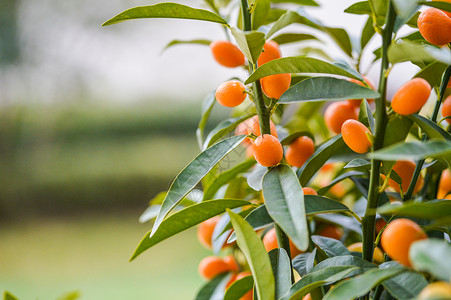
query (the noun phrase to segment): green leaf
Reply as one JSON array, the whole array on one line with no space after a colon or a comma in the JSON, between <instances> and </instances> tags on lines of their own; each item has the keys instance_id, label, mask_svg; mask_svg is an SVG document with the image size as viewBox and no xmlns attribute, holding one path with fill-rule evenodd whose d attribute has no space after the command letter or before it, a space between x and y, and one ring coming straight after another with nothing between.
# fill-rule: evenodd
<instances>
[{"instance_id":1,"label":"green leaf","mask_svg":"<svg viewBox=\"0 0 451 300\"><path fill-rule=\"evenodd\" d=\"M266 207L270 216L283 230L291 239L293 243L299 250L303 251L307 250L309 242L307 224L304 202L304 197L302 188L296 175L293 170L288 166L282 164L269 170L263 178L263 193Z\"/></svg>"},{"instance_id":2,"label":"green leaf","mask_svg":"<svg viewBox=\"0 0 451 300\"><path fill-rule=\"evenodd\" d=\"M192 44L197 45L202 45L209 46L212 41L211 40L199 39L196 39L192 40L174 40L170 42L164 47L163 51L173 46L180 45Z\"/></svg>"},{"instance_id":3,"label":"green leaf","mask_svg":"<svg viewBox=\"0 0 451 300\"><path fill-rule=\"evenodd\" d=\"M415 160L424 159L429 157L438 158L442 158L451 159L451 141L431 140L423 143L413 142L399 143L383 149L374 152L368 155L376 159L393 161L402 160Z\"/></svg>"},{"instance_id":4,"label":"green leaf","mask_svg":"<svg viewBox=\"0 0 451 300\"><path fill-rule=\"evenodd\" d=\"M323 300L352 300L356 298L364 295L370 291L374 286L390 278L399 274L406 270L401 267L397 268L395 267L388 269L376 269L370 270L361 275L339 283L324 296Z\"/></svg>"},{"instance_id":5,"label":"green leaf","mask_svg":"<svg viewBox=\"0 0 451 300\"><path fill-rule=\"evenodd\" d=\"M155 5L135 7L128 9L103 23L102 26L106 26L133 19L148 18L166 18L189 19L206 21L228 25L226 21L218 15L206 10L194 8L180 4L174 3L160 3Z\"/></svg>"},{"instance_id":6,"label":"green leaf","mask_svg":"<svg viewBox=\"0 0 451 300\"><path fill-rule=\"evenodd\" d=\"M286 251L282 248L277 248L270 251L269 254L270 259L273 272L275 278L276 294L276 299L278 299L283 295L290 289L291 283L291 268L290 259Z\"/></svg>"},{"instance_id":7,"label":"green leaf","mask_svg":"<svg viewBox=\"0 0 451 300\"><path fill-rule=\"evenodd\" d=\"M270 217L266 208L265 204L263 204L252 211L249 215L245 217L246 222L248 222L254 230L256 230L261 229L270 225L273 224L274 220ZM229 238L227 243L230 243L236 240L236 236L234 232L233 232Z\"/></svg>"},{"instance_id":8,"label":"green leaf","mask_svg":"<svg viewBox=\"0 0 451 300\"><path fill-rule=\"evenodd\" d=\"M239 174L245 172L250 168L256 163L254 159L249 159L218 175L214 181L204 190L204 195L203 199L206 200L211 199L215 195L219 188L226 184L233 179Z\"/></svg>"},{"instance_id":9,"label":"green leaf","mask_svg":"<svg viewBox=\"0 0 451 300\"><path fill-rule=\"evenodd\" d=\"M65 293L57 298L57 300L75 300L80 298L81 297L81 293L78 291L73 291Z\"/></svg>"},{"instance_id":10,"label":"green leaf","mask_svg":"<svg viewBox=\"0 0 451 300\"><path fill-rule=\"evenodd\" d=\"M243 218L229 210L228 213L230 215L231 221L237 237L237 244L245 256L251 270L254 280L258 299L263 300L275 300L275 281L271 266L270 260L262 241L252 228Z\"/></svg>"},{"instance_id":11,"label":"green leaf","mask_svg":"<svg viewBox=\"0 0 451 300\"><path fill-rule=\"evenodd\" d=\"M272 3L292 3L305 6L319 6L315 1L311 0L271 0Z\"/></svg>"},{"instance_id":12,"label":"green leaf","mask_svg":"<svg viewBox=\"0 0 451 300\"><path fill-rule=\"evenodd\" d=\"M276 74L289 73L317 73L341 75L347 77L358 79L361 79L359 74L349 69L346 69L341 66L336 65L320 60L303 56L297 57L286 57L273 60L263 65L256 69L246 81L245 84L248 84L254 82L263 77Z\"/></svg>"},{"instance_id":13,"label":"green leaf","mask_svg":"<svg viewBox=\"0 0 451 300\"><path fill-rule=\"evenodd\" d=\"M319 247L319 248L325 252L328 257L340 256L345 255L351 255L351 254L347 248L339 241L335 239L321 236L317 235L312 235L311 238L313 243Z\"/></svg>"},{"instance_id":14,"label":"green leaf","mask_svg":"<svg viewBox=\"0 0 451 300\"><path fill-rule=\"evenodd\" d=\"M210 93L209 93L207 97L204 100L202 106L202 115L198 127L196 131L196 136L199 146L200 149L203 149L203 138L205 127L208 121L211 112L216 102L215 96L215 92L214 91Z\"/></svg>"},{"instance_id":15,"label":"green leaf","mask_svg":"<svg viewBox=\"0 0 451 300\"><path fill-rule=\"evenodd\" d=\"M432 1L434 2L426 1L419 1L418 4L432 7L449 12L451 12L451 3L443 1Z\"/></svg>"},{"instance_id":16,"label":"green leaf","mask_svg":"<svg viewBox=\"0 0 451 300\"><path fill-rule=\"evenodd\" d=\"M359 121L361 121L365 126L369 127L370 130L373 134L375 131L375 121L371 108L368 103L366 99L362 99L360 106L359 115Z\"/></svg>"},{"instance_id":17,"label":"green leaf","mask_svg":"<svg viewBox=\"0 0 451 300\"><path fill-rule=\"evenodd\" d=\"M397 28L399 28L413 17L418 10L420 6L420 5L417 4L417 0L392 0L393 5L395 9L397 16L399 20L397 26Z\"/></svg>"},{"instance_id":18,"label":"green leaf","mask_svg":"<svg viewBox=\"0 0 451 300\"><path fill-rule=\"evenodd\" d=\"M367 22L366 22L362 31L362 33L360 41L360 46L362 50L363 52L363 50L371 39L375 34L375 31L373 25L373 21L370 15L367 19Z\"/></svg>"},{"instance_id":19,"label":"green leaf","mask_svg":"<svg viewBox=\"0 0 451 300\"><path fill-rule=\"evenodd\" d=\"M309 40L318 40L318 38L314 36L309 34L295 33L284 33L286 34L281 34L276 37L275 37L271 39L280 45L297 42Z\"/></svg>"},{"instance_id":20,"label":"green leaf","mask_svg":"<svg viewBox=\"0 0 451 300\"><path fill-rule=\"evenodd\" d=\"M298 273L301 277L303 277L308 274L313 267L314 262L317 250L317 248L313 248L315 249L311 252L305 252L298 255L292 260L293 267Z\"/></svg>"},{"instance_id":21,"label":"green leaf","mask_svg":"<svg viewBox=\"0 0 451 300\"><path fill-rule=\"evenodd\" d=\"M253 115L244 115L244 116L233 118L227 119L218 124L208 135L204 143L203 150L204 150L216 143L219 140L225 137L231 132L241 123Z\"/></svg>"},{"instance_id":22,"label":"green leaf","mask_svg":"<svg viewBox=\"0 0 451 300\"><path fill-rule=\"evenodd\" d=\"M389 61L393 64L399 63L401 62L410 61L416 64L420 63L427 64L435 61L439 61L446 64L451 64L451 50L445 47L441 48L424 44L420 44L408 41L399 41L396 43L392 43L389 47L388 51L388 55Z\"/></svg>"},{"instance_id":23,"label":"green leaf","mask_svg":"<svg viewBox=\"0 0 451 300\"><path fill-rule=\"evenodd\" d=\"M423 240L413 243L409 250L409 258L414 268L420 271L425 271L431 274L440 280L449 281L451 277L451 256L451 246L445 241L431 238L429 239Z\"/></svg>"},{"instance_id":24,"label":"green leaf","mask_svg":"<svg viewBox=\"0 0 451 300\"><path fill-rule=\"evenodd\" d=\"M227 283L230 279L231 275L227 273L222 273L215 277L212 280L208 281L204 286L203 285L197 294L195 300L203 300L218 299L222 299L223 297L225 288Z\"/></svg>"},{"instance_id":25,"label":"green leaf","mask_svg":"<svg viewBox=\"0 0 451 300\"><path fill-rule=\"evenodd\" d=\"M361 225L356 219L352 217L348 217L340 214L330 213L332 214L320 214L316 215L316 219L337 225L344 228L354 232L361 236L362 236L362 232Z\"/></svg>"},{"instance_id":26,"label":"green leaf","mask_svg":"<svg viewBox=\"0 0 451 300\"><path fill-rule=\"evenodd\" d=\"M376 18L376 22L379 27L382 27L385 23L388 7L388 1L384 0L368 0L372 5L373 9L374 7L374 12L373 11L371 12L375 14Z\"/></svg>"},{"instance_id":27,"label":"green leaf","mask_svg":"<svg viewBox=\"0 0 451 300\"><path fill-rule=\"evenodd\" d=\"M307 186L309 182L314 175L324 164L328 159L340 149L346 146L340 134L335 136L328 140L318 147L314 153L303 166L299 169L297 173L301 184L301 186Z\"/></svg>"},{"instance_id":28,"label":"green leaf","mask_svg":"<svg viewBox=\"0 0 451 300\"><path fill-rule=\"evenodd\" d=\"M358 2L354 3L350 6L344 10L345 13L361 15L371 15L371 9L368 1L360 1L362 2Z\"/></svg>"},{"instance_id":29,"label":"green leaf","mask_svg":"<svg viewBox=\"0 0 451 300\"><path fill-rule=\"evenodd\" d=\"M358 268L350 266L333 266L314 272L310 273L303 277L291 287L288 293L281 298L284 300L301 299L312 290L325 284L331 284L347 277L352 273L359 270Z\"/></svg>"},{"instance_id":30,"label":"green leaf","mask_svg":"<svg viewBox=\"0 0 451 300\"><path fill-rule=\"evenodd\" d=\"M351 161L346 165L342 168L353 168L366 167L371 165L372 164L368 161L364 159L356 158L358 159L354 159Z\"/></svg>"},{"instance_id":31,"label":"green leaf","mask_svg":"<svg viewBox=\"0 0 451 300\"><path fill-rule=\"evenodd\" d=\"M280 98L278 102L281 103L289 103L305 101L335 101L351 99L374 98L379 97L379 94L375 91L371 89L346 80L332 77L314 77L312 78L306 79L289 88Z\"/></svg>"},{"instance_id":32,"label":"green leaf","mask_svg":"<svg viewBox=\"0 0 451 300\"><path fill-rule=\"evenodd\" d=\"M397 115L393 115L395 116L390 116L388 121L387 128L385 132L384 143L384 147L385 147L404 141L409 133L412 126L412 122L411 119L405 116Z\"/></svg>"},{"instance_id":33,"label":"green leaf","mask_svg":"<svg viewBox=\"0 0 451 300\"><path fill-rule=\"evenodd\" d=\"M256 30L257 29L261 26L267 24L268 22L268 16L271 8L270 5L270 0L258 0L254 2L255 8L251 16L252 25L252 29Z\"/></svg>"},{"instance_id":34,"label":"green leaf","mask_svg":"<svg viewBox=\"0 0 451 300\"><path fill-rule=\"evenodd\" d=\"M247 177L247 182L249 186L250 187L256 191L261 191L262 189L262 183L263 177L266 173L267 172L267 168L262 166L258 163Z\"/></svg>"},{"instance_id":35,"label":"green leaf","mask_svg":"<svg viewBox=\"0 0 451 300\"><path fill-rule=\"evenodd\" d=\"M427 202L405 202L401 205L394 205L388 204L380 207L376 210L380 214L387 215L396 214L397 216L401 216L413 218L432 220L444 217L451 216L451 201L447 200L432 200Z\"/></svg>"},{"instance_id":36,"label":"green leaf","mask_svg":"<svg viewBox=\"0 0 451 300\"><path fill-rule=\"evenodd\" d=\"M202 179L215 166L229 153L234 149L245 139L246 135L241 135L229 138L218 143L207 149L200 154L180 172L173 182L162 204L159 214L154 223L150 236L154 234L166 216Z\"/></svg>"},{"instance_id":37,"label":"green leaf","mask_svg":"<svg viewBox=\"0 0 451 300\"><path fill-rule=\"evenodd\" d=\"M234 208L249 205L249 202L244 200L226 199L219 199L217 200L212 200L193 205L179 211L171 215L163 221L156 231L151 236L149 231L141 241L134 253L131 259L132 260L146 250L160 242L170 237L196 225L212 217L224 212L226 208Z\"/></svg>"},{"instance_id":38,"label":"green leaf","mask_svg":"<svg viewBox=\"0 0 451 300\"><path fill-rule=\"evenodd\" d=\"M265 42L265 34L257 31L245 32L235 28L231 28L232 35L233 35L236 41L238 46L243 53L246 57L251 63L256 64L257 60L261 53Z\"/></svg>"},{"instance_id":39,"label":"green leaf","mask_svg":"<svg viewBox=\"0 0 451 300\"><path fill-rule=\"evenodd\" d=\"M311 138L313 141L315 140L313 135L311 132L307 131L298 131L291 134L284 138L281 142L282 145L289 145L293 142L298 138L303 136L307 136Z\"/></svg>"},{"instance_id":40,"label":"green leaf","mask_svg":"<svg viewBox=\"0 0 451 300\"><path fill-rule=\"evenodd\" d=\"M317 192L319 195L323 195L327 193L331 187L338 183L339 182L351 177L358 176L364 176L369 174L357 171L349 171L351 172L346 172L337 177L333 180L327 185L318 190Z\"/></svg>"},{"instance_id":41,"label":"green leaf","mask_svg":"<svg viewBox=\"0 0 451 300\"><path fill-rule=\"evenodd\" d=\"M425 79L432 87L437 87L440 85L441 81L442 74L443 74L447 67L447 65L443 63L436 61L429 64L420 70L414 77L417 77Z\"/></svg>"},{"instance_id":42,"label":"green leaf","mask_svg":"<svg viewBox=\"0 0 451 300\"><path fill-rule=\"evenodd\" d=\"M5 291L4 294L4 300L18 300L18 298L17 298L13 295L7 291Z\"/></svg>"},{"instance_id":43,"label":"green leaf","mask_svg":"<svg viewBox=\"0 0 451 300\"><path fill-rule=\"evenodd\" d=\"M225 295L223 300L234 300L239 299L243 296L250 290L252 289L254 284L253 277L250 275L242 278L232 283L226 291Z\"/></svg>"},{"instance_id":44,"label":"green leaf","mask_svg":"<svg viewBox=\"0 0 451 300\"><path fill-rule=\"evenodd\" d=\"M420 274L416 272L413 271L409 272L404 272L387 280L385 280L382 284L387 291L397 299L403 300L407 300L415 298L421 291L421 290L428 285L428 281ZM384 269L401 266L397 262L393 261L389 261L379 265L379 269Z\"/></svg>"},{"instance_id":45,"label":"green leaf","mask_svg":"<svg viewBox=\"0 0 451 300\"><path fill-rule=\"evenodd\" d=\"M424 117L420 115L413 114L408 116L406 116L418 125L421 129L423 131L427 134L430 139L443 139L451 141L451 135L440 127L439 125Z\"/></svg>"},{"instance_id":46,"label":"green leaf","mask_svg":"<svg viewBox=\"0 0 451 300\"><path fill-rule=\"evenodd\" d=\"M322 269L333 266L351 266L360 268L364 270L365 271L373 269L378 267L376 265L360 258L356 257L352 255L346 255L342 256L337 256L326 259L317 264L314 268L313 266L312 272L315 272Z\"/></svg>"}]
</instances>

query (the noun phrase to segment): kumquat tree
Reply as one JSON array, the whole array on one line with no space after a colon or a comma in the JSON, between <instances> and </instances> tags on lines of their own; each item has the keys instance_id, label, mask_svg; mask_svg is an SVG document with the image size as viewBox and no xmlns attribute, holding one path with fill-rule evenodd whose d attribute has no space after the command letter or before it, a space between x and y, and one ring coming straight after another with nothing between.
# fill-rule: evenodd
<instances>
[{"instance_id":1,"label":"kumquat tree","mask_svg":"<svg viewBox=\"0 0 451 300\"><path fill-rule=\"evenodd\" d=\"M205 99L196 135L201 152L176 176L169 189L153 199L141 219L153 224L132 255L131 261L157 244L191 227L198 226L198 240L213 253L199 263L199 271L206 283L200 288L195 299L451 299L451 194L451 98L450 94L451 58L451 1L371 0L357 2L348 7L344 12L365 16L367 20L358 38L351 37L344 29L329 27L307 13L306 6L319 6L314 0L205 0L204 7L197 8L175 3L162 3L128 9L102 24L109 25L138 18L169 18L188 19L218 24L225 29L225 39L175 41L171 44L199 44L208 46L215 61L225 68L245 68L246 77L225 78L223 83ZM388 100L387 85L390 73L397 64L408 62L418 69L413 77L400 78L403 84ZM219 124L210 132L205 132L210 113L218 104L230 108L230 117ZM361 70L362 58L371 54L379 75L378 84L374 84ZM335 44L345 59L334 60L335 55L305 44L311 40ZM288 44L299 47L302 56L282 57L280 47ZM377 50L367 48L371 39L379 44ZM409 34L401 34L400 29L407 29Z\"/></svg>"}]
</instances>

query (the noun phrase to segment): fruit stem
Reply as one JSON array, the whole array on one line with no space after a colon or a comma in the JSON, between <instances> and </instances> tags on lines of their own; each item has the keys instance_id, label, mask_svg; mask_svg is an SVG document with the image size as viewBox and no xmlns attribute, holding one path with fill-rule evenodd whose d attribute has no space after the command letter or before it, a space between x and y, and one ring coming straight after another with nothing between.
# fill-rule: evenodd
<instances>
[{"instance_id":1,"label":"fruit stem","mask_svg":"<svg viewBox=\"0 0 451 300\"><path fill-rule=\"evenodd\" d=\"M444 97L447 86L451 76L451 65L447 67L443 75L441 83L439 90L439 95L435 104L434 111L430 121L436 123L439 110ZM416 167L407 191L403 198L403 201L409 200L411 198L422 168L425 161L424 159L417 161ZM423 139L422 137L423 142L427 140L427 135L423 133ZM429 173L425 176L430 176Z\"/></svg>"},{"instance_id":2,"label":"fruit stem","mask_svg":"<svg viewBox=\"0 0 451 300\"><path fill-rule=\"evenodd\" d=\"M382 42L382 57L379 87L378 91L380 96L376 101L376 121L374 139L373 151L377 151L383 147L384 137L387 123L386 102L387 79L388 75L389 63L387 55L388 48L392 41L392 37L396 14L391 0L389 6L387 13L386 20L386 25L383 31ZM374 247L375 223L375 217L374 210L376 209L379 196L378 185L379 187L381 161L373 158L371 161L371 170L368 194L368 200L365 214L362 220L363 240L363 258L368 261L372 262Z\"/></svg>"}]
</instances>

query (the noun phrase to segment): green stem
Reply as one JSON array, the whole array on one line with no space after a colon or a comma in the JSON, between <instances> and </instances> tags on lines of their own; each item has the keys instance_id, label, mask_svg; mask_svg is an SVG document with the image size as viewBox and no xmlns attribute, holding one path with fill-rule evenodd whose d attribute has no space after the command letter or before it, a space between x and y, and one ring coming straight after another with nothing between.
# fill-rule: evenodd
<instances>
[{"instance_id":1,"label":"green stem","mask_svg":"<svg viewBox=\"0 0 451 300\"><path fill-rule=\"evenodd\" d=\"M440 107L444 97L448 82L451 76L451 65L447 67L443 75L441 83L439 90L439 95L435 104L434 110L431 119L432 122L436 123ZM415 187L421 171L423 165L425 161L424 159L417 161L416 167L407 191L403 198L403 202L404 201L411 199ZM423 134L423 139L422 137L423 142L427 140L426 134ZM428 173L427 176L431 176Z\"/></svg>"},{"instance_id":2,"label":"green stem","mask_svg":"<svg viewBox=\"0 0 451 300\"><path fill-rule=\"evenodd\" d=\"M386 25L383 32L382 51L382 57L379 90L380 98L376 99L376 121L373 150L376 151L383 148L384 138L387 123L386 102L387 76L388 78L389 63L387 55L388 46L389 46L392 40L392 36L396 15L391 1L390 3L386 18ZM363 240L363 258L370 262L372 261L374 246L375 222L375 216L374 211L377 207L377 203L379 194L378 187L379 185L381 160L371 159L371 170L367 205L365 214L362 220Z\"/></svg>"}]
</instances>

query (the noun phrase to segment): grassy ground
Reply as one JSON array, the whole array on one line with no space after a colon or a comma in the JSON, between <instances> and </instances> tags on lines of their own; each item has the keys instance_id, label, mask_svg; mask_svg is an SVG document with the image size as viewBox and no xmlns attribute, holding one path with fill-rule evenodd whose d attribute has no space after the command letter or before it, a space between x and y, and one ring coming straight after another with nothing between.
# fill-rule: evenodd
<instances>
[{"instance_id":1,"label":"grassy ground","mask_svg":"<svg viewBox=\"0 0 451 300\"><path fill-rule=\"evenodd\" d=\"M209 253L198 244L194 229L165 241L144 253L133 262L127 262L130 256L149 226L140 224L136 220L138 215L119 215L104 217L89 216L67 219L31 220L1 228L0 233L2 240L0 244L0 292L8 290L20 299L55 299L63 293L79 290L81 294L81 299L156 299L192 299L202 280L197 272L197 266L200 260Z\"/></svg>"}]
</instances>

